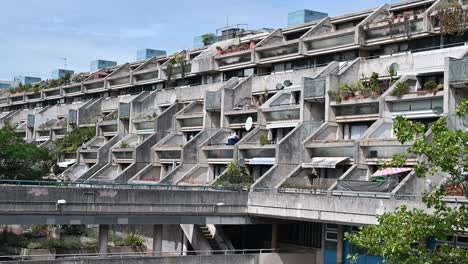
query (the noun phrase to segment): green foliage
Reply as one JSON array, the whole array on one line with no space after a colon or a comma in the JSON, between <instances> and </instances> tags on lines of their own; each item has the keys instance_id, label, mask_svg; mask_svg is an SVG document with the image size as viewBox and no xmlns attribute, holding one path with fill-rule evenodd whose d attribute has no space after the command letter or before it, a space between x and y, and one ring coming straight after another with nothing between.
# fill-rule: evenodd
<instances>
[{"instance_id":1,"label":"green foliage","mask_svg":"<svg viewBox=\"0 0 468 264\"><path fill-rule=\"evenodd\" d=\"M134 233L129 233L131 234L128 234L125 240L127 245L130 246L136 247L137 246L143 246L144 244L144 238L142 235Z\"/></svg>"},{"instance_id":2,"label":"green foliage","mask_svg":"<svg viewBox=\"0 0 468 264\"><path fill-rule=\"evenodd\" d=\"M129 144L127 142L123 141L122 141L120 145L120 148L128 148L129 146Z\"/></svg>"},{"instance_id":3,"label":"green foliage","mask_svg":"<svg viewBox=\"0 0 468 264\"><path fill-rule=\"evenodd\" d=\"M118 113L117 111L113 111L112 113L105 116L104 116L103 120L105 121L116 120L118 117Z\"/></svg>"},{"instance_id":4,"label":"green foliage","mask_svg":"<svg viewBox=\"0 0 468 264\"><path fill-rule=\"evenodd\" d=\"M202 41L205 46L213 44L216 40L216 35L212 33L207 33L202 35L201 34L202 40Z\"/></svg>"},{"instance_id":5,"label":"green foliage","mask_svg":"<svg viewBox=\"0 0 468 264\"><path fill-rule=\"evenodd\" d=\"M236 165L232 160L227 166L226 171L226 172L221 178L220 177L216 183L216 185L218 185L228 187L232 187L236 189L243 187L247 187L251 185L253 182L253 178L246 173L245 167L240 167Z\"/></svg>"},{"instance_id":6,"label":"green foliage","mask_svg":"<svg viewBox=\"0 0 468 264\"><path fill-rule=\"evenodd\" d=\"M84 225L62 225L61 228L62 233L66 235L71 235L80 236L84 234L85 234L86 228L86 226Z\"/></svg>"},{"instance_id":7,"label":"green foliage","mask_svg":"<svg viewBox=\"0 0 468 264\"><path fill-rule=\"evenodd\" d=\"M174 57L176 61L179 65L181 69L181 75L182 79L184 79L186 74L186 69L187 61L184 54L179 53Z\"/></svg>"},{"instance_id":8,"label":"green foliage","mask_svg":"<svg viewBox=\"0 0 468 264\"><path fill-rule=\"evenodd\" d=\"M56 145L58 148L59 152L64 153L74 152L78 150L82 145L94 137L96 132L94 127L84 127L82 128L78 128L71 131L67 133L64 137L64 138L57 140Z\"/></svg>"},{"instance_id":9,"label":"green foliage","mask_svg":"<svg viewBox=\"0 0 468 264\"><path fill-rule=\"evenodd\" d=\"M435 81L431 80L427 81L424 84L424 89L428 90L432 90L431 91L437 87L437 83Z\"/></svg>"},{"instance_id":10,"label":"green foliage","mask_svg":"<svg viewBox=\"0 0 468 264\"><path fill-rule=\"evenodd\" d=\"M342 97L339 91L335 90L330 90L327 92L329 96L332 101L336 101L337 103L341 103L343 98Z\"/></svg>"},{"instance_id":11,"label":"green foliage","mask_svg":"<svg viewBox=\"0 0 468 264\"><path fill-rule=\"evenodd\" d=\"M395 96L400 97L408 93L409 93L409 84L405 82L399 81L401 82L397 82L391 93L392 96Z\"/></svg>"},{"instance_id":12,"label":"green foliage","mask_svg":"<svg viewBox=\"0 0 468 264\"><path fill-rule=\"evenodd\" d=\"M32 234L31 232L32 237L46 237L48 234L48 226L46 225L41 225L35 224L31 226L31 228Z\"/></svg>"},{"instance_id":13,"label":"green foliage","mask_svg":"<svg viewBox=\"0 0 468 264\"><path fill-rule=\"evenodd\" d=\"M5 229L4 229L2 233L0 235L0 248L11 247L15 247L26 248L27 246L30 242L30 240L24 236L18 235Z\"/></svg>"},{"instance_id":14,"label":"green foliage","mask_svg":"<svg viewBox=\"0 0 468 264\"><path fill-rule=\"evenodd\" d=\"M41 148L33 144L28 144L20 137L16 133L14 129L11 125L8 124L0 129L0 178L5 179L31 180L40 179L48 173L53 164L53 160L47 149Z\"/></svg>"},{"instance_id":15,"label":"green foliage","mask_svg":"<svg viewBox=\"0 0 468 264\"><path fill-rule=\"evenodd\" d=\"M370 79L369 77L369 87L371 91L375 93L379 93L380 92L380 88L378 78L379 77L378 73L374 72L371 75Z\"/></svg>"},{"instance_id":16,"label":"green foliage","mask_svg":"<svg viewBox=\"0 0 468 264\"><path fill-rule=\"evenodd\" d=\"M269 140L268 139L268 135L266 133L262 133L259 137L259 142L261 146L270 144Z\"/></svg>"},{"instance_id":17,"label":"green foliage","mask_svg":"<svg viewBox=\"0 0 468 264\"><path fill-rule=\"evenodd\" d=\"M428 239L433 239L445 241L450 236L463 233L468 229L468 205L463 203L456 206L450 206L443 200L444 190L437 190L429 194L424 195L423 202L432 213L428 213L422 209L409 209L405 206L399 207L394 213L387 213L377 218L380 225L362 227L359 233L345 234L347 240L356 245L365 249L371 255L378 255L384 257L388 263L412 264L417 263L465 263L468 258L468 250L453 246L449 241L434 249L427 248ZM445 118L441 118L432 125L430 135L426 134L422 124L409 121L401 117L397 117L394 123L394 132L400 143L413 142L413 146L392 161L396 165L401 165L402 161L406 154L414 154L419 158L415 170L417 177L427 177L432 175L436 172L443 172L454 182L462 183L463 194L468 197L467 186L467 181L461 177L463 169L468 166L468 153L467 149L468 131L450 129L447 125ZM457 110L458 117L466 117L468 100L464 100ZM360 256L351 256L355 260Z\"/></svg>"}]
</instances>

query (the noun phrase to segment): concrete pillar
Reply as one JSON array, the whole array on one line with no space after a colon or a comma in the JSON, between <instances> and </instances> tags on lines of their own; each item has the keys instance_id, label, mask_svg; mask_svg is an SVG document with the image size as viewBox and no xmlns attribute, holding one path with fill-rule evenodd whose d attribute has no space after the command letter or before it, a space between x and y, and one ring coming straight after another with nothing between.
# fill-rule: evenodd
<instances>
[{"instance_id":1,"label":"concrete pillar","mask_svg":"<svg viewBox=\"0 0 468 264\"><path fill-rule=\"evenodd\" d=\"M161 225L153 225L153 256L160 256L162 249L163 231L163 226Z\"/></svg>"},{"instance_id":2,"label":"concrete pillar","mask_svg":"<svg viewBox=\"0 0 468 264\"><path fill-rule=\"evenodd\" d=\"M183 231L182 236L183 234L182 249L182 255L185 256L187 255L187 253L189 246L189 241L187 237Z\"/></svg>"},{"instance_id":3,"label":"concrete pillar","mask_svg":"<svg viewBox=\"0 0 468 264\"><path fill-rule=\"evenodd\" d=\"M99 253L104 255L108 253L108 239L109 225L99 225Z\"/></svg>"},{"instance_id":4,"label":"concrete pillar","mask_svg":"<svg viewBox=\"0 0 468 264\"><path fill-rule=\"evenodd\" d=\"M276 223L273 223L272 226L271 243L271 248L274 250L278 249L277 248L277 242L278 232L277 230L278 228Z\"/></svg>"},{"instance_id":5,"label":"concrete pillar","mask_svg":"<svg viewBox=\"0 0 468 264\"><path fill-rule=\"evenodd\" d=\"M336 263L338 264L342 264L344 263L343 259L344 245L344 226L342 225L337 225L337 240L336 259Z\"/></svg>"}]
</instances>

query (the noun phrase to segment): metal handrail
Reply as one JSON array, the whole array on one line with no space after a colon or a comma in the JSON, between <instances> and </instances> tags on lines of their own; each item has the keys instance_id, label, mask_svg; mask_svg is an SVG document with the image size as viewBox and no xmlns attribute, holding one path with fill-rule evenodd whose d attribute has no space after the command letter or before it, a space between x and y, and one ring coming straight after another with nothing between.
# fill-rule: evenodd
<instances>
[{"instance_id":1,"label":"metal handrail","mask_svg":"<svg viewBox=\"0 0 468 264\"><path fill-rule=\"evenodd\" d=\"M240 255L255 254L280 253L294 252L292 251L281 250L275 249L267 249L245 249L223 250L201 250L171 251L153 251L131 252L109 253L92 253L70 254L57 254L49 255L57 258L71 259L90 258L124 258L139 257L156 258L169 257L191 255L214 255L218 254L229 255ZM0 255L0 260L7 258L19 260L24 261L28 261L28 258L50 256L46 254L41 255Z\"/></svg>"},{"instance_id":2,"label":"metal handrail","mask_svg":"<svg viewBox=\"0 0 468 264\"><path fill-rule=\"evenodd\" d=\"M399 199L404 199L421 200L423 196L422 195L400 194L382 193L366 192L327 190L291 188L275 188L259 187L249 188L241 186L238 187L232 186L227 187L214 185L193 185L187 186L181 185L163 184L159 183L155 184L131 183L105 182L87 182L81 181L69 182L22 180L14 180L0 179L0 185L35 186L62 187L73 188L78 187L97 188L99 187L116 189L114 188L147 189L194 191L204 191L245 192L265 192L267 193L302 194L328 196L351 196L360 198ZM447 196L443 199L449 202L467 202L467 199L463 196Z\"/></svg>"}]
</instances>

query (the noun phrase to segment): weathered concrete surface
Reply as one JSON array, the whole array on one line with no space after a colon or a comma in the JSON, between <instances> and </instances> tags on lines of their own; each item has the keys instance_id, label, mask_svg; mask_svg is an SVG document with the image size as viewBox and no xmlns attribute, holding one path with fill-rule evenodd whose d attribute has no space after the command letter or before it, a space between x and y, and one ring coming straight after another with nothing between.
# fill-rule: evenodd
<instances>
[{"instance_id":1,"label":"weathered concrete surface","mask_svg":"<svg viewBox=\"0 0 468 264\"><path fill-rule=\"evenodd\" d=\"M247 224L258 223L268 218L274 218L350 224L376 224L378 215L395 210L398 206L405 205L409 208L426 208L421 200L414 197L396 196L391 198L362 196L340 195L336 192L325 194L278 193L273 190L246 192L215 191L211 189L189 190L180 190L128 188L113 188L18 186L0 186L0 224L164 224ZM65 204L57 205L57 200L66 200ZM467 202L465 198L459 197L458 203ZM398 200L401 198L414 200ZM457 206L456 202L451 205Z\"/></svg>"},{"instance_id":2,"label":"weathered concrete surface","mask_svg":"<svg viewBox=\"0 0 468 264\"><path fill-rule=\"evenodd\" d=\"M124 258L116 257L98 258L94 258L75 260L55 260L33 261L6 261L2 263L23 263L46 264L54 263L59 264L111 264L162 264L221 264L219 263L228 264L256 264L258 263L256 255L252 254L253 255L221 255L199 256L184 256L162 257L138 257Z\"/></svg>"},{"instance_id":3,"label":"weathered concrete surface","mask_svg":"<svg viewBox=\"0 0 468 264\"><path fill-rule=\"evenodd\" d=\"M313 264L317 263L315 259L316 257L315 253L266 253L264 254L229 255L202 255L196 256L192 255L184 256L158 257L137 257L121 258L116 256L104 258L94 258L75 260L49 260L27 261L6 261L2 263L23 263L46 264L52 263L61 264L92 264L96 263L103 264L111 263L114 264L118 263L125 264L222 264L302 264Z\"/></svg>"},{"instance_id":4,"label":"weathered concrete surface","mask_svg":"<svg viewBox=\"0 0 468 264\"><path fill-rule=\"evenodd\" d=\"M302 220L313 220L323 222L330 222L356 224L377 224L377 216L392 211L401 205L405 205L409 208L425 208L424 204L420 201L410 201L387 199L341 196L314 195L304 194L283 194L260 192L251 192L249 195L249 202L248 211L250 215L276 218Z\"/></svg>"},{"instance_id":5,"label":"weathered concrete surface","mask_svg":"<svg viewBox=\"0 0 468 264\"><path fill-rule=\"evenodd\" d=\"M89 224L93 223L108 224L175 224L204 224L208 223L217 224L240 224L245 223L247 216L247 204L248 194L244 192L240 193L232 192L176 190L116 188L57 187L27 186L0 186L0 223L6 223L15 224L33 222L48 224ZM57 205L57 200L65 200L66 204Z\"/></svg>"}]
</instances>

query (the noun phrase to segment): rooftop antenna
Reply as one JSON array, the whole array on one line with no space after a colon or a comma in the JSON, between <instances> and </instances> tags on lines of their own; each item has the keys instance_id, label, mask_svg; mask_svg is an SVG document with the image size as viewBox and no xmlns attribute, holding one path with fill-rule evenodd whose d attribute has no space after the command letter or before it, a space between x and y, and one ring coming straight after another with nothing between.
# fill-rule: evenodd
<instances>
[{"instance_id":1,"label":"rooftop antenna","mask_svg":"<svg viewBox=\"0 0 468 264\"><path fill-rule=\"evenodd\" d=\"M67 58L65 57L63 58L58 58L63 61L64 68L66 69L67 67Z\"/></svg>"}]
</instances>

